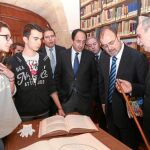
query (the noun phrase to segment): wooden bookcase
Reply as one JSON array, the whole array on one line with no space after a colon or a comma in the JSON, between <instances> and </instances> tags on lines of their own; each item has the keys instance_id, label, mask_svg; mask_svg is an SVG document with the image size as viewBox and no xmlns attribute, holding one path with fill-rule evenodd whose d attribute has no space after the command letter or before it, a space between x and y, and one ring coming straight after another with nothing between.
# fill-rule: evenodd
<instances>
[{"instance_id":1,"label":"wooden bookcase","mask_svg":"<svg viewBox=\"0 0 150 150\"><path fill-rule=\"evenodd\" d=\"M102 26L109 25L116 28L118 31L118 33L123 41L130 44L130 43L134 44L133 47L136 45L136 37L135 33L139 15L149 15L150 13L150 0L101 0L80 0L80 4L81 8L80 13L81 17L81 29L85 30L88 36L88 37L93 36L97 36L97 34L99 30Z\"/></svg>"}]
</instances>

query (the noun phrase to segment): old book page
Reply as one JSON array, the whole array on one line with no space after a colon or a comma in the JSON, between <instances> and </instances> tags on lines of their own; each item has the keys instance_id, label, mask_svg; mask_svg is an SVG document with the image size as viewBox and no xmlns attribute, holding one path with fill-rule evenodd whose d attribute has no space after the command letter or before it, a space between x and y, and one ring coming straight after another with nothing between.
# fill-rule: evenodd
<instances>
[{"instance_id":1,"label":"old book page","mask_svg":"<svg viewBox=\"0 0 150 150\"><path fill-rule=\"evenodd\" d=\"M53 136L57 135L66 134L69 132L65 124L65 118L62 116L56 115L45 119L40 122L39 130L39 134L38 136L40 137L49 133L50 135L50 132Z\"/></svg>"},{"instance_id":2,"label":"old book page","mask_svg":"<svg viewBox=\"0 0 150 150\"><path fill-rule=\"evenodd\" d=\"M95 125L91 119L90 118L90 117L82 115L67 115L65 118L61 116L56 115L43 120L40 123L39 129L39 133L38 137L46 137L50 136L63 135L71 133L83 133L87 132L98 131L97 127Z\"/></svg>"},{"instance_id":3,"label":"old book page","mask_svg":"<svg viewBox=\"0 0 150 150\"><path fill-rule=\"evenodd\" d=\"M68 117L67 115L65 119L67 126L68 124L68 129L69 131L73 130L72 131L76 129L84 129L88 130L86 129L98 131L97 127L95 125L91 119L89 118L91 117L80 115L68 115Z\"/></svg>"},{"instance_id":4,"label":"old book page","mask_svg":"<svg viewBox=\"0 0 150 150\"><path fill-rule=\"evenodd\" d=\"M101 142L98 140L93 136L89 133L85 133L87 134L82 134L77 136L67 137L55 138L45 141L43 141L37 142L25 148L21 149L22 150L53 150L111 150Z\"/></svg>"}]
</instances>

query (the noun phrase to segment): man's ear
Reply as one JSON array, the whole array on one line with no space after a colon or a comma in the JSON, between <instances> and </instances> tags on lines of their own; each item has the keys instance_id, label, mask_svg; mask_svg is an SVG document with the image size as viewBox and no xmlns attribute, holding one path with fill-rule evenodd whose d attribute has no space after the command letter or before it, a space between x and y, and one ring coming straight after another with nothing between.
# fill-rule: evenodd
<instances>
[{"instance_id":1,"label":"man's ear","mask_svg":"<svg viewBox=\"0 0 150 150\"><path fill-rule=\"evenodd\" d=\"M23 35L23 40L26 44L28 42L28 38L24 36Z\"/></svg>"}]
</instances>

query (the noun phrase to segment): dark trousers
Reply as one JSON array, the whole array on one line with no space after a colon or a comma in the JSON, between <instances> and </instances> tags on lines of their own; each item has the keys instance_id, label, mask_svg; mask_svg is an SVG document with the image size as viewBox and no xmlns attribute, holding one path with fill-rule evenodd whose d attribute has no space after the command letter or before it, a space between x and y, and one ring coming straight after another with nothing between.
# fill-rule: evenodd
<instances>
[{"instance_id":1,"label":"dark trousers","mask_svg":"<svg viewBox=\"0 0 150 150\"><path fill-rule=\"evenodd\" d=\"M87 98L85 98L78 94L79 93L72 92L72 94L68 100L66 101L68 102L62 103L63 110L64 108L65 113L77 112L83 115L91 116L92 105L91 104L92 101Z\"/></svg>"},{"instance_id":2,"label":"dark trousers","mask_svg":"<svg viewBox=\"0 0 150 150\"><path fill-rule=\"evenodd\" d=\"M109 105L109 111L110 111L106 116L107 125L108 131L110 134L125 144L131 148L135 150L137 150L139 142L139 138L138 137L139 135L135 124L133 120L129 120L132 122L129 122L129 126L122 128L119 127L114 123L113 118L113 114L111 105Z\"/></svg>"},{"instance_id":3,"label":"dark trousers","mask_svg":"<svg viewBox=\"0 0 150 150\"><path fill-rule=\"evenodd\" d=\"M34 116L21 116L22 121L24 122L25 121L29 121L37 119L42 119L46 118L50 116L49 114L49 110L48 112L45 112L45 113Z\"/></svg>"},{"instance_id":4,"label":"dark trousers","mask_svg":"<svg viewBox=\"0 0 150 150\"><path fill-rule=\"evenodd\" d=\"M3 141L4 140L0 139L0 150L4 150L4 146Z\"/></svg>"}]
</instances>

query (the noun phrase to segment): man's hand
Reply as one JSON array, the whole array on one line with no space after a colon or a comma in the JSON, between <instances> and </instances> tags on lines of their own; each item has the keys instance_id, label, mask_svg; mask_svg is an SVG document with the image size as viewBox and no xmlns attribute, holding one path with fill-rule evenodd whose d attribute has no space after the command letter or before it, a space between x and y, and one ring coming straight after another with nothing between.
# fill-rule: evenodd
<instances>
[{"instance_id":1,"label":"man's hand","mask_svg":"<svg viewBox=\"0 0 150 150\"><path fill-rule=\"evenodd\" d=\"M125 93L131 93L132 91L132 86L130 82L125 80L119 79L116 80L119 81ZM119 93L120 92L121 94L121 90L117 82L116 83L116 87Z\"/></svg>"},{"instance_id":2,"label":"man's hand","mask_svg":"<svg viewBox=\"0 0 150 150\"><path fill-rule=\"evenodd\" d=\"M105 104L102 104L102 109L105 115L106 111L105 108Z\"/></svg>"},{"instance_id":3,"label":"man's hand","mask_svg":"<svg viewBox=\"0 0 150 150\"><path fill-rule=\"evenodd\" d=\"M58 115L65 116L65 114L63 110L64 109L58 109Z\"/></svg>"},{"instance_id":4,"label":"man's hand","mask_svg":"<svg viewBox=\"0 0 150 150\"><path fill-rule=\"evenodd\" d=\"M4 74L10 81L13 80L14 80L14 73L6 67L6 66L1 63L0 64L0 74Z\"/></svg>"}]
</instances>

